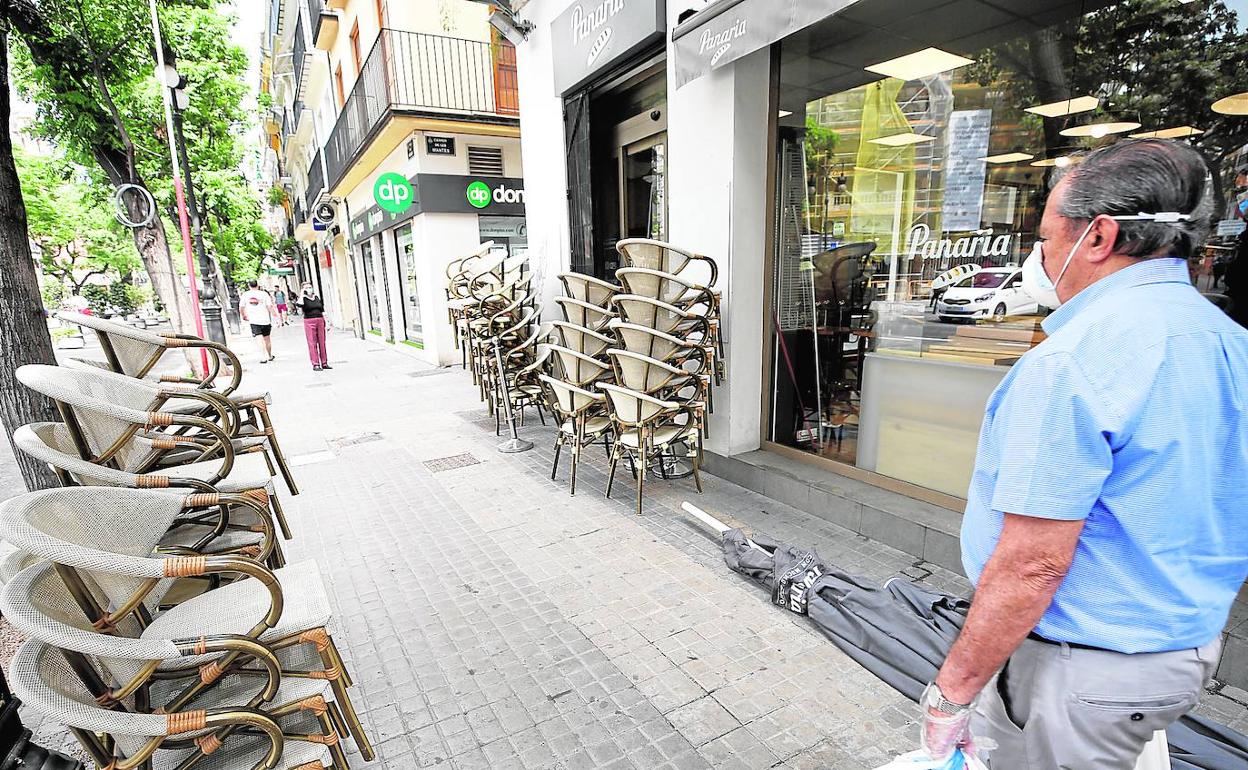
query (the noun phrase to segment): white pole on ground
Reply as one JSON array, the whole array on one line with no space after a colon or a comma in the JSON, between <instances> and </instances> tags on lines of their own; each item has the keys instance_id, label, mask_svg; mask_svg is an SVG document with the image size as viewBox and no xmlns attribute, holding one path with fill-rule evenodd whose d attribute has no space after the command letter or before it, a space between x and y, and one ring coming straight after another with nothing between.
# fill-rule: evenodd
<instances>
[{"instance_id":1,"label":"white pole on ground","mask_svg":"<svg viewBox=\"0 0 1248 770\"><path fill-rule=\"evenodd\" d=\"M707 529L721 537L734 528L730 526L689 502L685 500L680 507ZM751 540L747 538L746 542L751 547L761 551L765 550Z\"/></svg>"}]
</instances>

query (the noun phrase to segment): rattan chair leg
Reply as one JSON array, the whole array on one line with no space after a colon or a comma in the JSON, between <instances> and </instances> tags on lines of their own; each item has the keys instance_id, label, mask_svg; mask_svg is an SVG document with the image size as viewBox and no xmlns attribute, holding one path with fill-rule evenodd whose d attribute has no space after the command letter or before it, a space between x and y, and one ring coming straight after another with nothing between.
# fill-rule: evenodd
<instances>
[{"instance_id":1,"label":"rattan chair leg","mask_svg":"<svg viewBox=\"0 0 1248 770\"><path fill-rule=\"evenodd\" d=\"M638 457L639 465L637 469L636 511L637 515L641 515L645 480L647 473L648 456L647 447L648 441L645 427L639 427L639 448L637 453Z\"/></svg>"},{"instance_id":2,"label":"rattan chair leg","mask_svg":"<svg viewBox=\"0 0 1248 770\"><path fill-rule=\"evenodd\" d=\"M336 700L343 712L344 717L348 725L349 731L365 761L372 761L375 756L375 752L366 734L361 721L354 708L347 690L346 678L342 668L335 668L335 661L339 659L332 647L331 640L331 648L319 652L327 669L337 670L339 675L329 680Z\"/></svg>"},{"instance_id":3,"label":"rattan chair leg","mask_svg":"<svg viewBox=\"0 0 1248 770\"><path fill-rule=\"evenodd\" d=\"M344 738L350 734L349 729L344 719L336 701L328 700L329 713L338 735Z\"/></svg>"},{"instance_id":4,"label":"rattan chair leg","mask_svg":"<svg viewBox=\"0 0 1248 770\"><path fill-rule=\"evenodd\" d=\"M560 457L561 449L564 443L564 436L561 429L558 435L557 434L554 450L554 457L551 474L551 480L555 480Z\"/></svg>"},{"instance_id":5,"label":"rattan chair leg","mask_svg":"<svg viewBox=\"0 0 1248 770\"><path fill-rule=\"evenodd\" d=\"M582 449L584 418L584 414L579 414L574 419L574 436L572 444L572 452L570 482L570 495L574 497L576 489L576 481L579 458Z\"/></svg>"},{"instance_id":6,"label":"rattan chair leg","mask_svg":"<svg viewBox=\"0 0 1248 770\"><path fill-rule=\"evenodd\" d=\"M247 493L259 497L259 493L263 492L265 496L264 502L271 511L278 524L284 539L289 540L293 538L282 507L279 499L276 494L270 494L265 490L254 490Z\"/></svg>"},{"instance_id":7,"label":"rattan chair leg","mask_svg":"<svg viewBox=\"0 0 1248 770\"><path fill-rule=\"evenodd\" d=\"M703 493L702 481L700 475L701 453L699 450L693 459L692 466L692 473L697 491L699 494Z\"/></svg>"},{"instance_id":8,"label":"rattan chair leg","mask_svg":"<svg viewBox=\"0 0 1248 770\"><path fill-rule=\"evenodd\" d=\"M328 746L335 768L341 768L341 770L348 770L349 764L344 750L341 741L345 737L345 733L339 733L327 711L317 715L318 722L321 724L323 736L334 736L334 741Z\"/></svg>"},{"instance_id":9,"label":"rattan chair leg","mask_svg":"<svg viewBox=\"0 0 1248 770\"><path fill-rule=\"evenodd\" d=\"M609 456L609 472L608 481L606 489L606 497L610 498L612 488L618 462L619 458L619 453L620 443L617 441L611 449Z\"/></svg>"}]
</instances>

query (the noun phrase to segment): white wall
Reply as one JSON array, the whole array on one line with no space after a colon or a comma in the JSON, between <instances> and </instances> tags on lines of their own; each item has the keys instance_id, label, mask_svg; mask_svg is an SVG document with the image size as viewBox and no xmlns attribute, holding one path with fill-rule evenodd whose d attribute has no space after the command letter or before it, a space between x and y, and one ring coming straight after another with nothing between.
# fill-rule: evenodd
<instances>
[{"instance_id":1,"label":"white wall","mask_svg":"<svg viewBox=\"0 0 1248 770\"><path fill-rule=\"evenodd\" d=\"M523 164L525 169L526 217L530 258L536 271L542 274L540 290L547 318L555 317L553 298L560 293L556 275L570 268L570 231L567 195L567 171L562 100L555 93L550 28L552 20L570 6L572 0L543 0L527 4L521 16L536 25L528 40L517 46Z\"/></svg>"},{"instance_id":2,"label":"white wall","mask_svg":"<svg viewBox=\"0 0 1248 770\"><path fill-rule=\"evenodd\" d=\"M706 448L727 456L759 448L761 432L763 297L766 218L769 210L766 190L767 148L767 112L770 53L764 49L674 91L674 69L669 66L668 123L669 151L669 237L673 243L716 259L719 269L719 288L723 299L722 335L725 342L726 382L717 390ZM680 8L670 7L672 25Z\"/></svg>"}]
</instances>

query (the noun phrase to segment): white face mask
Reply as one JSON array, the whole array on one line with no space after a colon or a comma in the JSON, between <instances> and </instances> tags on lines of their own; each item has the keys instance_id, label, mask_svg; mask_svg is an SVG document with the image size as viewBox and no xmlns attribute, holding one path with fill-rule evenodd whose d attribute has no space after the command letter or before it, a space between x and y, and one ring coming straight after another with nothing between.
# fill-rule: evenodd
<instances>
[{"instance_id":1,"label":"white face mask","mask_svg":"<svg viewBox=\"0 0 1248 770\"><path fill-rule=\"evenodd\" d=\"M1051 280L1044 267L1043 246L1041 241L1037 241L1022 267L1022 287L1024 292L1043 306L1053 309L1059 308L1062 302L1055 288L1066 272L1074 256L1090 232L1094 222L1090 223L1071 249L1057 279Z\"/></svg>"},{"instance_id":2,"label":"white face mask","mask_svg":"<svg viewBox=\"0 0 1248 770\"><path fill-rule=\"evenodd\" d=\"M1044 266L1042 241L1037 241L1022 267L1023 291L1043 306L1055 309L1063 304L1056 291L1056 287L1066 272L1075 254L1089 234L1095 222L1095 217L1085 229L1072 248L1057 278L1050 280ZM1191 220L1193 215L1175 212L1146 213L1142 212L1136 215L1119 215L1106 217L1116 221L1150 221L1167 224L1171 224Z\"/></svg>"}]
</instances>

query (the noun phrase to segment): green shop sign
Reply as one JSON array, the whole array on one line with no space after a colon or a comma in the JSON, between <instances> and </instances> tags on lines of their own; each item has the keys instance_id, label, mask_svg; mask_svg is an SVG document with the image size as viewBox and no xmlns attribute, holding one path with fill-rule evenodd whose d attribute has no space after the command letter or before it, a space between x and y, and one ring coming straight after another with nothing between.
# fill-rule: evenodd
<instances>
[{"instance_id":1,"label":"green shop sign","mask_svg":"<svg viewBox=\"0 0 1248 770\"><path fill-rule=\"evenodd\" d=\"M380 176L374 186L374 198L377 204L385 211L398 214L404 212L415 203L415 195L411 183L403 175L396 173L385 173Z\"/></svg>"}]
</instances>

